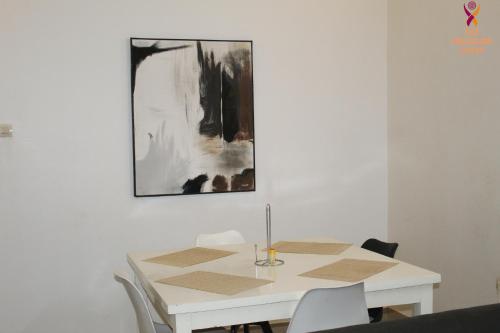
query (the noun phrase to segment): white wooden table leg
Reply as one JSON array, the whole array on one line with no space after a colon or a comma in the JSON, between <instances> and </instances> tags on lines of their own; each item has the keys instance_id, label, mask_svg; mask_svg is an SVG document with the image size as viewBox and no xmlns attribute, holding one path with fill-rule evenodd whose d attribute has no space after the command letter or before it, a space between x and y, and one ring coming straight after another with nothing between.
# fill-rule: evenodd
<instances>
[{"instance_id":1,"label":"white wooden table leg","mask_svg":"<svg viewBox=\"0 0 500 333\"><path fill-rule=\"evenodd\" d=\"M191 318L189 314L176 314L175 317L173 325L173 329L174 333L192 333Z\"/></svg>"},{"instance_id":2,"label":"white wooden table leg","mask_svg":"<svg viewBox=\"0 0 500 333\"><path fill-rule=\"evenodd\" d=\"M433 313L433 287L434 286L430 285L423 290L422 291L421 295L421 299L419 303L414 304L414 310L413 312L414 316L419 315L429 314Z\"/></svg>"}]
</instances>

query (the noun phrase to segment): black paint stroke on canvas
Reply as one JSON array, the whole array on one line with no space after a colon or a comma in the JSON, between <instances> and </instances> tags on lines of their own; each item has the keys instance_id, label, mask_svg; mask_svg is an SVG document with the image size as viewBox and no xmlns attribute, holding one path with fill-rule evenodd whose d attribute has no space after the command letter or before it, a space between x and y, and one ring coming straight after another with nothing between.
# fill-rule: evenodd
<instances>
[{"instance_id":1,"label":"black paint stroke on canvas","mask_svg":"<svg viewBox=\"0 0 500 333\"><path fill-rule=\"evenodd\" d=\"M158 42L157 42L152 45L148 47L138 47L131 44L131 59L132 69L131 76L132 91L135 91L135 81L137 70L140 64L148 57L154 54L182 49L190 47L189 45L184 45L172 47L159 47Z\"/></svg>"}]
</instances>

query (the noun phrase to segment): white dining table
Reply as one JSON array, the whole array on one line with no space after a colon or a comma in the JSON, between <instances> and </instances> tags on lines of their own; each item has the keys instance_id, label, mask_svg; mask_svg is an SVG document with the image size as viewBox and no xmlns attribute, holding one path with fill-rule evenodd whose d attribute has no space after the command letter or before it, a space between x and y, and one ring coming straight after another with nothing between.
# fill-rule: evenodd
<instances>
[{"instance_id":1,"label":"white dining table","mask_svg":"<svg viewBox=\"0 0 500 333\"><path fill-rule=\"evenodd\" d=\"M255 322L288 319L292 316L297 303L306 291L316 288L331 288L346 286L353 283L297 276L300 274L345 258L398 262L398 264L385 271L364 279L366 300L368 308L408 304L413 304L414 314L427 314L433 312L433 285L441 282L440 274L394 259L377 254L353 245L339 255L323 255L279 253L277 258L285 260L285 265L273 267L259 267L254 265L255 257L254 244L215 246L210 248L233 251L238 253L216 260L182 268L147 262L143 260L175 251L174 250L149 252L129 253L127 259L143 289L159 314L173 329L175 333L188 333L192 330ZM231 296L223 295L158 283L158 279L188 273L194 271L206 271L244 276L272 280L272 283ZM313 239L320 242L340 242L333 239ZM259 251L260 258L264 258L265 253Z\"/></svg>"}]
</instances>

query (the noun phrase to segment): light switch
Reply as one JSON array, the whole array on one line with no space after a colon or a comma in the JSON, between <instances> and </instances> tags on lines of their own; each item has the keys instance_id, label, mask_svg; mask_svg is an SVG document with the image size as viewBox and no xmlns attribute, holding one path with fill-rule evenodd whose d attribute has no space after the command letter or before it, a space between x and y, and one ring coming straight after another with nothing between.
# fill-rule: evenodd
<instances>
[{"instance_id":1,"label":"light switch","mask_svg":"<svg viewBox=\"0 0 500 333\"><path fill-rule=\"evenodd\" d=\"M0 137L12 137L13 135L13 128L11 124L0 124Z\"/></svg>"}]
</instances>

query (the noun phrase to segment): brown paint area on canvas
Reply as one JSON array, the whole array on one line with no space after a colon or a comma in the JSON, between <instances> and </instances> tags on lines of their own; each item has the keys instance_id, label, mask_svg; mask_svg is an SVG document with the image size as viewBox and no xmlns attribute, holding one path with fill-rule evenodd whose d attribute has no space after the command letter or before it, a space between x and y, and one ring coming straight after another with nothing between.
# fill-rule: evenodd
<instances>
[{"instance_id":1,"label":"brown paint area on canvas","mask_svg":"<svg viewBox=\"0 0 500 333\"><path fill-rule=\"evenodd\" d=\"M254 184L255 174L254 169L245 169L241 174L237 174L232 176L231 179L231 187L232 191L246 191L253 190L254 188Z\"/></svg>"},{"instance_id":2,"label":"brown paint area on canvas","mask_svg":"<svg viewBox=\"0 0 500 333\"><path fill-rule=\"evenodd\" d=\"M243 64L242 69L240 83L240 112L239 125L240 129L235 136L235 140L251 140L254 138L253 125L253 84L251 63L248 56L246 57Z\"/></svg>"},{"instance_id":3,"label":"brown paint area on canvas","mask_svg":"<svg viewBox=\"0 0 500 333\"><path fill-rule=\"evenodd\" d=\"M220 175L216 175L213 180L212 183L212 188L213 192L224 192L228 190L228 183L225 176Z\"/></svg>"}]
</instances>

